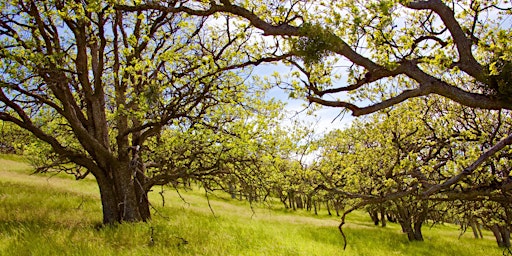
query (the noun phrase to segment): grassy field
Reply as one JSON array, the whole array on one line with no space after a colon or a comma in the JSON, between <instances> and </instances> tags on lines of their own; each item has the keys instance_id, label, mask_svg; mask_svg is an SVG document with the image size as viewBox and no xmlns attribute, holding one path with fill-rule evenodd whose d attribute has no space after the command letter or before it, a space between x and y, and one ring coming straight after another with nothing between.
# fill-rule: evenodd
<instances>
[{"instance_id":1,"label":"grassy field","mask_svg":"<svg viewBox=\"0 0 512 256\"><path fill-rule=\"evenodd\" d=\"M211 210L202 191L179 191L184 200L171 188L165 188L165 206L163 206L159 187L150 196L155 209L152 222L147 223L125 224L112 227L96 228L102 219L98 190L93 179L78 181L69 176L31 175L31 167L16 157L0 156L0 255L324 255L477 255L502 255L503 251L496 246L491 233L485 232L485 239L474 239L469 232L458 239L459 231L456 226L446 225L423 228L426 241L410 243L395 223L385 228L375 227L366 214L358 212L350 215L345 229L349 243L346 250L342 251L343 243L337 228L339 220L322 212L318 217L304 211L290 212L276 207L272 209L263 205L250 207L247 203L229 199L222 196L210 196Z\"/></svg>"}]
</instances>

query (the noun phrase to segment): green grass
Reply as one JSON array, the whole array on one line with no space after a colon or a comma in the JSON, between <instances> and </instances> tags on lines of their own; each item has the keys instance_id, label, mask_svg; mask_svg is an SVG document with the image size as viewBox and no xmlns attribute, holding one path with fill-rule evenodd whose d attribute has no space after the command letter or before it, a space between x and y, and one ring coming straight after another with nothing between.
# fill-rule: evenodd
<instances>
[{"instance_id":1,"label":"green grass","mask_svg":"<svg viewBox=\"0 0 512 256\"><path fill-rule=\"evenodd\" d=\"M343 242L337 228L339 218L327 216L323 211L318 217L304 211L293 212L281 209L279 204L272 204L274 209L263 206L251 206L246 202L229 199L226 195L210 196L210 203L215 215L211 211L201 190L179 191L185 200L180 199L176 191L166 187L164 208L158 187L150 196L156 210L150 223L124 224L100 229L95 228L102 218L98 189L93 179L75 181L67 176L33 175L29 165L13 157L1 157L0 162L0 255L387 255L501 255L502 251L495 244L491 234L487 231L483 240L472 239L470 232L458 239L459 232L455 226L447 225L424 228L425 242L409 242L397 224L390 224L387 228L375 227L366 214L359 212L349 215L345 230L348 240L347 250L342 250Z\"/></svg>"}]
</instances>

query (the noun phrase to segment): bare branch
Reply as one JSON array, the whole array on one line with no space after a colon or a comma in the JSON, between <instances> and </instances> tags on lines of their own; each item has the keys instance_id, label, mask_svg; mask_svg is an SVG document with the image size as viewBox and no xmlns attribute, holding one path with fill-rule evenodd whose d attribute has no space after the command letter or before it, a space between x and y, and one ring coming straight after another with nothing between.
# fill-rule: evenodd
<instances>
[{"instance_id":1,"label":"bare branch","mask_svg":"<svg viewBox=\"0 0 512 256\"><path fill-rule=\"evenodd\" d=\"M357 116L366 115L384 109L402 102L408 99L416 97L428 95L430 93L427 87L421 87L416 89L403 91L402 93L396 96L389 99L376 104L365 107L358 107L355 105L347 102L339 101L329 101L321 99L316 97L308 96L307 98L310 102L314 102L325 106L336 107L341 107L346 108L352 111L352 116Z\"/></svg>"}]
</instances>

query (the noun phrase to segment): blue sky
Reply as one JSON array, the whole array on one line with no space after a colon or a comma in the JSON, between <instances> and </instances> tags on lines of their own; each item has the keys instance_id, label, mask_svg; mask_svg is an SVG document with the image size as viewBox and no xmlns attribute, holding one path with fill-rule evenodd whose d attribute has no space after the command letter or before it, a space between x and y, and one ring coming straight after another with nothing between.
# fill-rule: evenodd
<instances>
[{"instance_id":1,"label":"blue sky","mask_svg":"<svg viewBox=\"0 0 512 256\"><path fill-rule=\"evenodd\" d=\"M340 129L348 126L354 118L348 113L340 116L341 110L340 108L324 107L318 110L314 111L313 115L309 115L305 109L308 104L308 101L304 99L297 99L289 98L288 92L286 92L282 89L278 88L273 88L268 93L268 98L274 98L286 103L286 110L290 112L290 118L297 118L301 120L309 122L313 125L315 125L315 132L318 134L335 129ZM264 65L260 65L254 68L253 75L264 76L269 76L276 72L283 74L291 72L292 69L282 64L266 64Z\"/></svg>"}]
</instances>

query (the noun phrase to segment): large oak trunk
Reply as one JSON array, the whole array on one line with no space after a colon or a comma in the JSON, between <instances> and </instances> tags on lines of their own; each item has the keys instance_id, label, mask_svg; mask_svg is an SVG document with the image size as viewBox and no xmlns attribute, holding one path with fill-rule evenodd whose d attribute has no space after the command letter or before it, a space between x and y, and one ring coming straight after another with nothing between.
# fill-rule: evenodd
<instances>
[{"instance_id":1,"label":"large oak trunk","mask_svg":"<svg viewBox=\"0 0 512 256\"><path fill-rule=\"evenodd\" d=\"M112 224L120 222L120 217L116 192L114 191L115 187L111 184L105 180L101 180L97 178L97 182L99 187L101 199L102 206L103 220L103 224Z\"/></svg>"},{"instance_id":2,"label":"large oak trunk","mask_svg":"<svg viewBox=\"0 0 512 256\"><path fill-rule=\"evenodd\" d=\"M145 221L150 218L149 201L148 203L147 194L143 188L144 180L140 176L133 178L133 177L128 168L124 170L112 169L112 171L108 172L110 177L96 177L100 192L103 211L103 224L112 224L124 222L130 222Z\"/></svg>"}]
</instances>

